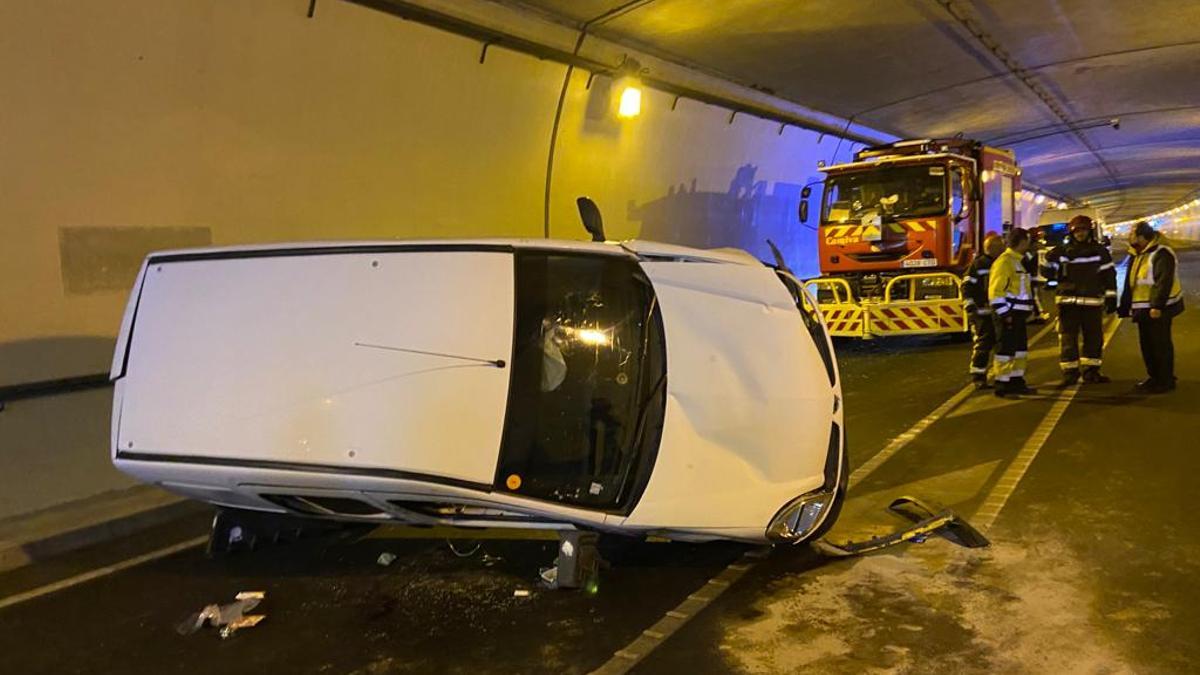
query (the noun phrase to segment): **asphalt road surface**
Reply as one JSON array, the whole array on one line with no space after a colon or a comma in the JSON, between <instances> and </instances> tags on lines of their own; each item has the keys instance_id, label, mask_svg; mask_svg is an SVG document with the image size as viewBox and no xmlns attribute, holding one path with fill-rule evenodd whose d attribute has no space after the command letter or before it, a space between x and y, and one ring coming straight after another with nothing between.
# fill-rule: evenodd
<instances>
[{"instance_id":1,"label":"asphalt road surface","mask_svg":"<svg viewBox=\"0 0 1200 675\"><path fill-rule=\"evenodd\" d=\"M317 539L211 561L195 546L52 593L36 589L204 535L208 520L196 518L0 576L0 673L478 673L693 672L975 672L1186 673L1200 660L1200 530L1189 499L1200 491L1200 254L1181 255L1189 310L1175 323L1179 389L1165 396L1138 396L1130 390L1142 374L1135 325L1112 322L1105 366L1112 384L1055 390L1057 353L1052 330L1033 345L1030 379L1043 395L1015 402L964 391L968 344L940 337L839 344L854 481L845 511L830 540L856 539L894 529L901 522L884 510L892 498L908 494L950 506L987 533L991 547L965 550L937 537L854 559L827 559L806 546L759 556L738 545L645 544L615 559L595 593L542 590L536 572L554 558L554 542L532 539L471 542L404 538L386 530L356 541ZM176 625L206 604L231 601L242 590L265 590L265 622L222 641L211 629L184 636ZM385 551L397 557L389 567L375 562Z\"/></svg>"}]
</instances>

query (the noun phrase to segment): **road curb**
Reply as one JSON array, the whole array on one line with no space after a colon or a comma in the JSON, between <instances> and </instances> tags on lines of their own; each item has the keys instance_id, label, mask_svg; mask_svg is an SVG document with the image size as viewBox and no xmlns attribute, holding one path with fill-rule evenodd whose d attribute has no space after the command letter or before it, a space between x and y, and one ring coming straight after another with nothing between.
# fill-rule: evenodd
<instances>
[{"instance_id":1,"label":"road curb","mask_svg":"<svg viewBox=\"0 0 1200 675\"><path fill-rule=\"evenodd\" d=\"M107 492L100 495L0 521L0 573L12 570L95 544L127 536L148 528L202 512L210 508L205 504L184 499L150 486L138 486L124 490Z\"/></svg>"}]
</instances>

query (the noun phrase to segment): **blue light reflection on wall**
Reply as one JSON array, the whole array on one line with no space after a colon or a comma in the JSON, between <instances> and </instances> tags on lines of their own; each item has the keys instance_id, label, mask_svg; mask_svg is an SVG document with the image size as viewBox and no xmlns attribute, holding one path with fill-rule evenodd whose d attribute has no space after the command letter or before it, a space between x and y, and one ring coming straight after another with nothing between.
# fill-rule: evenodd
<instances>
[{"instance_id":1,"label":"blue light reflection on wall","mask_svg":"<svg viewBox=\"0 0 1200 675\"><path fill-rule=\"evenodd\" d=\"M745 249L762 260L771 261L772 255L766 242L769 238L780 248L792 270L802 277L819 275L817 256L817 230L822 175L817 169L818 160L830 161L838 139L826 137L819 142L819 133L790 128L776 142L762 144L770 149L766 155L728 167L729 180L726 184L702 186L693 178L673 184L663 197L639 204L630 204L628 218L641 224L640 238L703 248L730 247ZM807 223L800 223L798 213L802 190L807 184L812 188L809 204L810 212ZM784 168L771 175L761 169L765 165ZM844 160L849 151L850 143L842 143L840 155Z\"/></svg>"}]
</instances>

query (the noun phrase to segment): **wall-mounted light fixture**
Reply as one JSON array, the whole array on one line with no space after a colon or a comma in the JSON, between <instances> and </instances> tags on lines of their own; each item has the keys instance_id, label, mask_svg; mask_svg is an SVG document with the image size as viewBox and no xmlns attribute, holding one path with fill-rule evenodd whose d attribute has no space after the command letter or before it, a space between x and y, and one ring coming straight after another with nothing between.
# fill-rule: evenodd
<instances>
[{"instance_id":1,"label":"wall-mounted light fixture","mask_svg":"<svg viewBox=\"0 0 1200 675\"><path fill-rule=\"evenodd\" d=\"M618 117L625 119L629 119L638 116L641 110L641 103L642 93L640 87L634 82L623 83L620 93L618 105Z\"/></svg>"},{"instance_id":2,"label":"wall-mounted light fixture","mask_svg":"<svg viewBox=\"0 0 1200 675\"><path fill-rule=\"evenodd\" d=\"M619 67L616 91L618 91L617 116L622 119L631 119L640 115L642 100L642 90L640 78L642 70L639 63L635 59L626 58Z\"/></svg>"}]
</instances>

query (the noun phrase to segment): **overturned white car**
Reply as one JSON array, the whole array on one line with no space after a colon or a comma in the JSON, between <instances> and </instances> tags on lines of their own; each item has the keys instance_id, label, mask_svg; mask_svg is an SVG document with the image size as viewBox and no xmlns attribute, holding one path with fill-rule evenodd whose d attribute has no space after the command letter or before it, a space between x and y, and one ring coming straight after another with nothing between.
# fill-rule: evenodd
<instances>
[{"instance_id":1,"label":"overturned white car","mask_svg":"<svg viewBox=\"0 0 1200 675\"><path fill-rule=\"evenodd\" d=\"M687 540L802 541L831 527L844 493L847 473L838 375L831 346L814 304L793 276L739 251L694 249L637 241L618 244L540 240L488 240L317 244L206 249L153 254L146 259L125 313L114 360L113 461L120 470L173 492L228 508L289 513L314 518L440 525L576 528Z\"/></svg>"}]
</instances>

